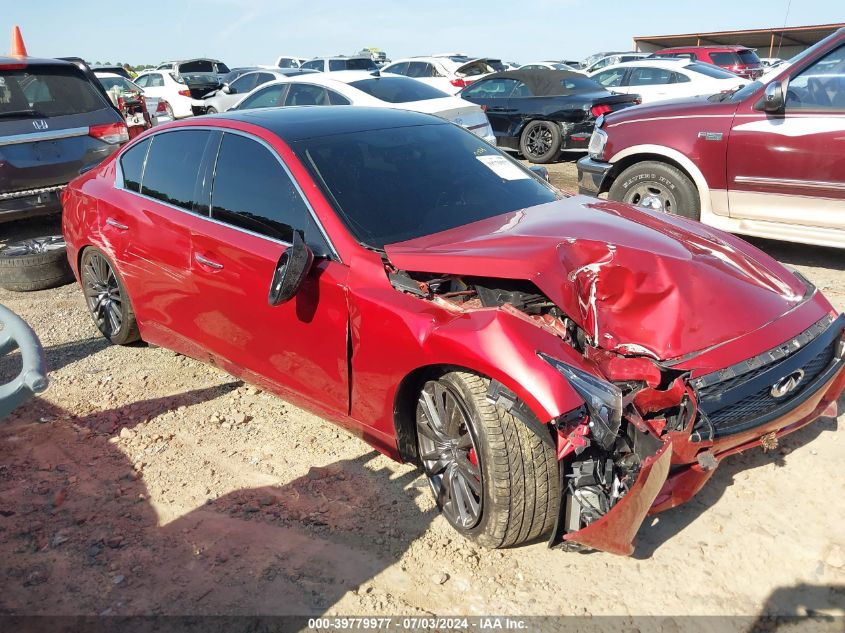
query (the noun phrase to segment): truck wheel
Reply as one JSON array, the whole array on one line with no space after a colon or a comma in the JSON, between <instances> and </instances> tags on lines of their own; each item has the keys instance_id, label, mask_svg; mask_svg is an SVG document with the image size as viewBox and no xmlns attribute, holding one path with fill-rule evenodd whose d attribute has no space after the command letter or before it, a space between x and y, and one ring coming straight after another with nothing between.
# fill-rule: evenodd
<instances>
[{"instance_id":1,"label":"truck wheel","mask_svg":"<svg viewBox=\"0 0 845 633\"><path fill-rule=\"evenodd\" d=\"M13 291L23 292L47 289L71 283L74 279L67 257L65 242L61 234L27 239L9 243L0 250L0 287Z\"/></svg>"},{"instance_id":2,"label":"truck wheel","mask_svg":"<svg viewBox=\"0 0 845 633\"><path fill-rule=\"evenodd\" d=\"M696 220L700 220L700 202L699 193L693 182L681 171L672 165L655 161L644 161L633 165L624 170L613 183L608 193L610 199L623 202Z\"/></svg>"},{"instance_id":3,"label":"truck wheel","mask_svg":"<svg viewBox=\"0 0 845 633\"><path fill-rule=\"evenodd\" d=\"M520 151L526 159L533 163L543 164L551 162L559 156L562 139L561 131L558 125L549 121L538 120L530 123L525 127L520 137Z\"/></svg>"},{"instance_id":4,"label":"truck wheel","mask_svg":"<svg viewBox=\"0 0 845 633\"><path fill-rule=\"evenodd\" d=\"M557 458L551 435L535 420L525 421L486 400L489 380L473 373L453 371L425 384L420 394L416 412L417 437L419 454L437 504L446 519L458 532L485 547L500 548L533 540L549 533L553 528L560 503Z\"/></svg>"}]
</instances>

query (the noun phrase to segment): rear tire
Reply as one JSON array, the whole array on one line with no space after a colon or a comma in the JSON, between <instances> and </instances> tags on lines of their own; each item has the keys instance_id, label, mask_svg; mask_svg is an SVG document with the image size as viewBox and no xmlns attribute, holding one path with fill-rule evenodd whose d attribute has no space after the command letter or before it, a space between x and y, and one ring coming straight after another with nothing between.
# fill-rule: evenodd
<instances>
[{"instance_id":1,"label":"rear tire","mask_svg":"<svg viewBox=\"0 0 845 633\"><path fill-rule=\"evenodd\" d=\"M671 165L656 161L644 161L633 165L624 170L611 185L608 195L610 199L656 210L698 221L700 217L700 200L698 190L692 181L679 169Z\"/></svg>"},{"instance_id":2,"label":"rear tire","mask_svg":"<svg viewBox=\"0 0 845 633\"><path fill-rule=\"evenodd\" d=\"M530 122L524 129L520 137L520 151L527 160L533 163L544 164L551 162L559 156L562 142L562 134L559 126L553 122L540 120Z\"/></svg>"},{"instance_id":3,"label":"rear tire","mask_svg":"<svg viewBox=\"0 0 845 633\"><path fill-rule=\"evenodd\" d=\"M217 114L218 112L215 108L210 106L206 110L206 114L210 114L209 115L213 114Z\"/></svg>"},{"instance_id":4,"label":"rear tire","mask_svg":"<svg viewBox=\"0 0 845 633\"><path fill-rule=\"evenodd\" d=\"M80 279L89 312L102 335L113 344L124 345L132 343L140 339L140 335L132 305L122 280L103 252L93 247L88 247L83 252L80 261Z\"/></svg>"},{"instance_id":5,"label":"rear tire","mask_svg":"<svg viewBox=\"0 0 845 633\"><path fill-rule=\"evenodd\" d=\"M493 548L508 547L536 539L551 532L557 516L560 498L556 452L550 433L535 419L524 421L487 400L489 380L473 373L453 371L425 384L418 403L416 416L419 453L437 503L449 523L460 533L483 546ZM477 483L481 493L473 496L478 502L478 516L463 522L455 519L461 515L448 507L451 499L442 487L450 469L478 475ZM436 429L432 405L442 419L453 420L454 435L451 445ZM476 468L467 465L467 456L472 463L471 451L475 452ZM473 491L464 486L462 492Z\"/></svg>"},{"instance_id":6,"label":"rear tire","mask_svg":"<svg viewBox=\"0 0 845 633\"><path fill-rule=\"evenodd\" d=\"M0 286L8 290L19 292L37 291L61 286L72 282L74 277L68 262L64 238L60 235L26 239L10 243L0 250Z\"/></svg>"}]
</instances>

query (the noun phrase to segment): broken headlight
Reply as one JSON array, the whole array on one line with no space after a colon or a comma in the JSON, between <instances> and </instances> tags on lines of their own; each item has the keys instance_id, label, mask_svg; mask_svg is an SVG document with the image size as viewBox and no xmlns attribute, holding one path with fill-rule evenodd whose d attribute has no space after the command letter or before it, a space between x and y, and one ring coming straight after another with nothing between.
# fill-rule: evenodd
<instances>
[{"instance_id":1,"label":"broken headlight","mask_svg":"<svg viewBox=\"0 0 845 633\"><path fill-rule=\"evenodd\" d=\"M543 353L537 352L540 357L561 373L580 396L584 399L589 415L589 425L591 434L600 446L608 450L615 441L621 425L622 409L622 391L614 385Z\"/></svg>"}]
</instances>

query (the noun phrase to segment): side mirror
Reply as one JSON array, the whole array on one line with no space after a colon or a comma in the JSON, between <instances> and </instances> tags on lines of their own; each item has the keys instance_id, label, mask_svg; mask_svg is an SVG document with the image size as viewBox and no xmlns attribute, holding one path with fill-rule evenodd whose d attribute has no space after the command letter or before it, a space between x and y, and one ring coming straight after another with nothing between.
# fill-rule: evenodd
<instances>
[{"instance_id":1,"label":"side mirror","mask_svg":"<svg viewBox=\"0 0 845 633\"><path fill-rule=\"evenodd\" d=\"M233 91L229 83L224 83L221 89L222 92L226 94L236 94L236 91Z\"/></svg>"},{"instance_id":2,"label":"side mirror","mask_svg":"<svg viewBox=\"0 0 845 633\"><path fill-rule=\"evenodd\" d=\"M550 178L549 174L548 169L541 165L532 165L528 167L529 170L547 182L550 182Z\"/></svg>"},{"instance_id":3,"label":"side mirror","mask_svg":"<svg viewBox=\"0 0 845 633\"><path fill-rule=\"evenodd\" d=\"M785 107L785 94L784 85L779 81L774 81L765 86L764 96L756 105L756 109L762 110L766 112L780 112Z\"/></svg>"},{"instance_id":4,"label":"side mirror","mask_svg":"<svg viewBox=\"0 0 845 633\"><path fill-rule=\"evenodd\" d=\"M271 283L268 299L269 305L274 306L287 302L296 295L312 265L314 260L313 252L305 243L299 232L294 231L292 243L279 258Z\"/></svg>"}]
</instances>

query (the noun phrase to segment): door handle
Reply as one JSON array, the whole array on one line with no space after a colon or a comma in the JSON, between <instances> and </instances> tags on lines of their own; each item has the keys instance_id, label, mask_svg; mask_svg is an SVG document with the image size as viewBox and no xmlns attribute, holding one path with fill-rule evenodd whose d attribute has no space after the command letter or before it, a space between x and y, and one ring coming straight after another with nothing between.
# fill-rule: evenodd
<instances>
[{"instance_id":1,"label":"door handle","mask_svg":"<svg viewBox=\"0 0 845 633\"><path fill-rule=\"evenodd\" d=\"M197 253L194 256L196 262L214 269L219 270L224 268L223 264L218 263L203 256Z\"/></svg>"},{"instance_id":2,"label":"door handle","mask_svg":"<svg viewBox=\"0 0 845 633\"><path fill-rule=\"evenodd\" d=\"M119 222L113 218L109 217L106 221L106 224L115 228L119 230L124 231L128 230L129 228L128 226Z\"/></svg>"}]
</instances>

